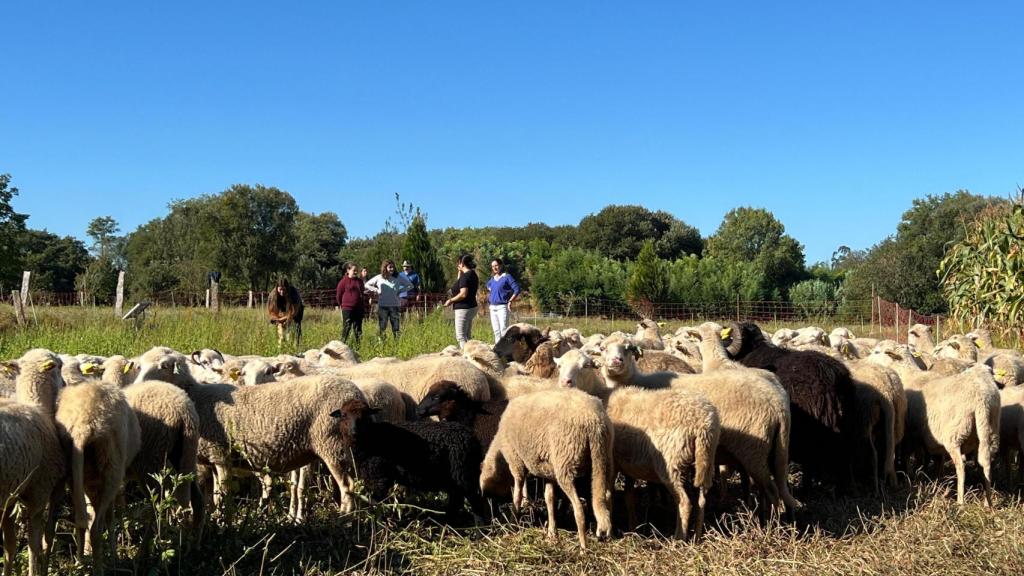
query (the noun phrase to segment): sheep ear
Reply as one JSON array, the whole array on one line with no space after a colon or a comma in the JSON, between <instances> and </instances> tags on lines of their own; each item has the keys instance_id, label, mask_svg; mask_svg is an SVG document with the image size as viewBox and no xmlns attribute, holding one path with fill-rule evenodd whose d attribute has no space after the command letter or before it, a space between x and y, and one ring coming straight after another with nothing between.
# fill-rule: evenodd
<instances>
[{"instance_id":1,"label":"sheep ear","mask_svg":"<svg viewBox=\"0 0 1024 576\"><path fill-rule=\"evenodd\" d=\"M723 340L727 340L731 337L732 329L731 327L725 327L727 328L723 328L720 332L720 339Z\"/></svg>"},{"instance_id":2,"label":"sheep ear","mask_svg":"<svg viewBox=\"0 0 1024 576\"><path fill-rule=\"evenodd\" d=\"M271 374L275 374L279 373L280 369L280 365L274 364L276 365L269 365L268 368L268 373Z\"/></svg>"},{"instance_id":3,"label":"sheep ear","mask_svg":"<svg viewBox=\"0 0 1024 576\"><path fill-rule=\"evenodd\" d=\"M342 416L342 412L341 409L336 409L329 414L333 418L339 418L339 420Z\"/></svg>"},{"instance_id":4,"label":"sheep ear","mask_svg":"<svg viewBox=\"0 0 1024 576\"><path fill-rule=\"evenodd\" d=\"M95 372L98 366L91 362L85 362L80 365L81 372L85 375L90 375Z\"/></svg>"},{"instance_id":5,"label":"sheep ear","mask_svg":"<svg viewBox=\"0 0 1024 576\"><path fill-rule=\"evenodd\" d=\"M48 359L40 365L38 369L40 373L48 372L56 366L56 362L52 359Z\"/></svg>"},{"instance_id":6,"label":"sheep ear","mask_svg":"<svg viewBox=\"0 0 1024 576\"><path fill-rule=\"evenodd\" d=\"M241 375L241 371L237 369L231 369L228 374L228 375L231 380L235 380L237 381Z\"/></svg>"},{"instance_id":7,"label":"sheep ear","mask_svg":"<svg viewBox=\"0 0 1024 576\"><path fill-rule=\"evenodd\" d=\"M660 327L664 327L666 323L662 321L661 322L657 322L657 326Z\"/></svg>"},{"instance_id":8,"label":"sheep ear","mask_svg":"<svg viewBox=\"0 0 1024 576\"><path fill-rule=\"evenodd\" d=\"M0 363L0 372L8 374L17 374L21 371L17 360L11 360Z\"/></svg>"},{"instance_id":9,"label":"sheep ear","mask_svg":"<svg viewBox=\"0 0 1024 576\"><path fill-rule=\"evenodd\" d=\"M960 350L960 346L959 342L955 341L952 341L948 343L951 347L957 350Z\"/></svg>"},{"instance_id":10,"label":"sheep ear","mask_svg":"<svg viewBox=\"0 0 1024 576\"><path fill-rule=\"evenodd\" d=\"M891 358L895 359L896 360L901 360L902 356L898 353L896 351L890 350L885 350L884 353Z\"/></svg>"},{"instance_id":11,"label":"sheep ear","mask_svg":"<svg viewBox=\"0 0 1024 576\"><path fill-rule=\"evenodd\" d=\"M128 360L124 366L122 370L124 374L128 374L130 371L134 369L135 365L134 361L130 360Z\"/></svg>"}]
</instances>

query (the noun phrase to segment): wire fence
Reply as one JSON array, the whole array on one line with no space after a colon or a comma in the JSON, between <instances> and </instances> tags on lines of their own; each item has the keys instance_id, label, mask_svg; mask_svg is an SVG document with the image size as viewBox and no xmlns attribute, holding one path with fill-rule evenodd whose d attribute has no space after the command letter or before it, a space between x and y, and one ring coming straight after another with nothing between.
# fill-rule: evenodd
<instances>
[{"instance_id":1,"label":"wire fence","mask_svg":"<svg viewBox=\"0 0 1024 576\"><path fill-rule=\"evenodd\" d=\"M719 321L730 320L793 325L798 324L843 325L869 327L870 333L903 342L910 326L919 323L933 326L935 334L940 337L945 318L939 315L926 315L879 297L860 300L822 301L806 303L782 301L748 301L737 298L729 301L697 303L677 302L627 302L622 300L575 296L571 294L558 295L556 304L538 305L524 293L516 307L519 319L539 321L561 318L581 318L585 320L638 320L642 318L693 323L710 319ZM175 290L150 295L145 299L161 307L210 307L211 292ZM30 291L25 304L32 306L96 306L95 300L85 292L62 293ZM269 291L247 291L243 292L218 292L216 296L220 307L250 308L266 308ZM336 309L336 294L334 289L316 289L303 292L303 301L308 308ZM444 293L422 293L415 299L408 302L405 308L428 312L438 307L449 296ZM486 299L481 294L480 305L486 307Z\"/></svg>"}]
</instances>

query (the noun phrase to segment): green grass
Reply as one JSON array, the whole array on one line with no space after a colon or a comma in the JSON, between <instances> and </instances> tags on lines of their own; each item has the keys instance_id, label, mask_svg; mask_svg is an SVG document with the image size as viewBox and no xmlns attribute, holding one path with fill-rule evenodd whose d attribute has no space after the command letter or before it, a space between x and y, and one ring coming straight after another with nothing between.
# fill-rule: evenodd
<instances>
[{"instance_id":1,"label":"green grass","mask_svg":"<svg viewBox=\"0 0 1024 576\"><path fill-rule=\"evenodd\" d=\"M438 524L438 517L423 510L442 507L436 496L407 495L346 515L338 514L325 476L321 473L308 491L310 518L299 526L287 519L287 492L281 479L269 505L260 505L257 488L242 480L236 513L228 517L220 513L209 523L202 547L191 547L179 522L162 522L151 547L143 547L143 534L153 526L152 511L160 508L162 518L169 514L159 502L134 494L118 525L119 558L113 574L244 575L426 574L543 575L582 574L725 574L881 574L904 575L945 574L1024 574L1024 504L1017 495L1001 493L994 508L984 508L976 492L962 508L955 503L951 476L937 482L924 480L881 499L876 497L836 498L824 489L800 495L806 506L793 523L763 523L732 499L719 504L709 517L707 535L697 543L668 540L649 533L620 535L606 543L590 539L587 551L578 549L571 519L561 518L558 539L549 542L542 526L543 504L537 501L517 520L509 519L507 506L499 509L499 520L492 525L457 530ZM229 309L215 315L204 310L156 308L139 328L116 319L110 311L87 308L40 308L30 312L30 326L15 327L10 307L0 307L0 358L17 357L32 347L46 347L60 352L135 355L158 343L186 351L210 346L234 354L277 354L276 335L262 310ZM438 313L404 322L402 339L379 341L375 321L367 323L359 352L365 358L382 355L409 357L455 343L451 313ZM340 319L334 311L309 310L305 324L304 348L319 346L340 334ZM50 574L84 575L89 571L73 561L68 509L63 512ZM584 333L634 329L632 320L560 319L540 326L578 326ZM670 529L670 510L654 506L649 517L660 530ZM474 324L474 338L491 341L488 318L480 316ZM23 571L27 561L23 537L18 563ZM624 506L615 503L616 525L621 526ZM978 486L975 469L967 485Z\"/></svg>"}]
</instances>

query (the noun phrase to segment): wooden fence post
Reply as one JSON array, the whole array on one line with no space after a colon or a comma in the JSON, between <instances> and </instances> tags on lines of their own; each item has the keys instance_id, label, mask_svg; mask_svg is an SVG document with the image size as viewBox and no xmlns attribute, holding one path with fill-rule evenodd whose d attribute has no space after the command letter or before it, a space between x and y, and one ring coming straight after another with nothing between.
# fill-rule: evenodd
<instances>
[{"instance_id":1,"label":"wooden fence post","mask_svg":"<svg viewBox=\"0 0 1024 576\"><path fill-rule=\"evenodd\" d=\"M211 309L215 312L219 312L220 308L219 303L219 282L212 282L211 287L209 292L210 304Z\"/></svg>"},{"instance_id":2,"label":"wooden fence post","mask_svg":"<svg viewBox=\"0 0 1024 576\"><path fill-rule=\"evenodd\" d=\"M18 290L13 290L11 294L14 307L16 320L19 325L26 325L27 320L21 294Z\"/></svg>"},{"instance_id":3,"label":"wooden fence post","mask_svg":"<svg viewBox=\"0 0 1024 576\"><path fill-rule=\"evenodd\" d=\"M20 294L20 298L21 304L23 308L27 303L28 299L30 282L31 272L29 271L24 271L23 273L22 284Z\"/></svg>"},{"instance_id":4,"label":"wooden fence post","mask_svg":"<svg viewBox=\"0 0 1024 576\"><path fill-rule=\"evenodd\" d=\"M205 307L208 308L210 307L210 290L208 287L205 292Z\"/></svg>"},{"instance_id":5,"label":"wooden fence post","mask_svg":"<svg viewBox=\"0 0 1024 576\"><path fill-rule=\"evenodd\" d=\"M253 309L254 299L254 294L252 290L248 290L248 299L247 308L251 309L252 307Z\"/></svg>"},{"instance_id":6,"label":"wooden fence post","mask_svg":"<svg viewBox=\"0 0 1024 576\"><path fill-rule=\"evenodd\" d=\"M116 290L115 305L115 314L120 318L123 314L124 284L125 273L124 271L119 271Z\"/></svg>"}]
</instances>

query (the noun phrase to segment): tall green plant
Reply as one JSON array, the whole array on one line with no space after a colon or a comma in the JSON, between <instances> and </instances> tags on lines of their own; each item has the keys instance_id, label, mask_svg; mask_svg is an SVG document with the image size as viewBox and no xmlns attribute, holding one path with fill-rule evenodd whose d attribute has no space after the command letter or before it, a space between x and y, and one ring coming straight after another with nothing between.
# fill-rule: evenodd
<instances>
[{"instance_id":1,"label":"tall green plant","mask_svg":"<svg viewBox=\"0 0 1024 576\"><path fill-rule=\"evenodd\" d=\"M969 225L964 239L951 247L940 263L937 271L944 295L948 301L952 317L966 324L991 326L1000 329L1004 334L1016 330L1018 337L1024 335L1024 246L1024 206L1018 203L1011 208L997 207L984 211L975 222Z\"/></svg>"},{"instance_id":2,"label":"tall green plant","mask_svg":"<svg viewBox=\"0 0 1024 576\"><path fill-rule=\"evenodd\" d=\"M669 280L665 264L656 254L653 240L647 240L642 246L632 273L627 284L626 293L627 298L634 303L641 302L651 303L664 302L667 296L669 287Z\"/></svg>"},{"instance_id":3,"label":"tall green plant","mask_svg":"<svg viewBox=\"0 0 1024 576\"><path fill-rule=\"evenodd\" d=\"M426 226L425 217L417 211L407 228L401 251L401 258L410 262L421 278L421 289L425 292L441 292L445 290L445 276L436 251L430 239Z\"/></svg>"}]
</instances>

